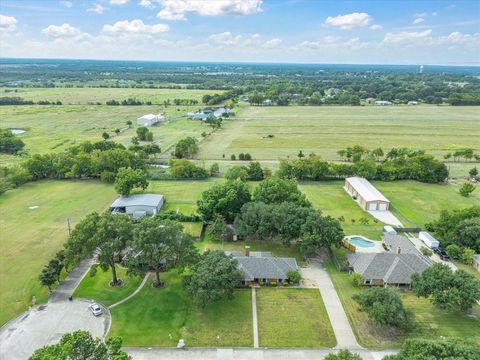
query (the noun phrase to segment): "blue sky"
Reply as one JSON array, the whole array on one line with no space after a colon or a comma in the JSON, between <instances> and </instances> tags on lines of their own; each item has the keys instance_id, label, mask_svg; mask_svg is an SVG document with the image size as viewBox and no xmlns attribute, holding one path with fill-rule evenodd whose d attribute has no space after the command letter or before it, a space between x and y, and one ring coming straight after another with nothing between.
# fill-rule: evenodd
<instances>
[{"instance_id":1,"label":"blue sky","mask_svg":"<svg viewBox=\"0 0 480 360\"><path fill-rule=\"evenodd\" d=\"M161 60L338 63L439 64L480 64L480 1L379 1L251 0L39 0L1 0L0 5L0 57L15 57Z\"/></svg>"}]
</instances>

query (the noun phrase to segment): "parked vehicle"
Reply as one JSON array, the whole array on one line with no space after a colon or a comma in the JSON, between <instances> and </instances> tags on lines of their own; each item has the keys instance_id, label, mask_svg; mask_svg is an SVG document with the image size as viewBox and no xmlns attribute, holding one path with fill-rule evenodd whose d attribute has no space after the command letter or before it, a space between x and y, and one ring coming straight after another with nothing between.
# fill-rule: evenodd
<instances>
[{"instance_id":1,"label":"parked vehicle","mask_svg":"<svg viewBox=\"0 0 480 360\"><path fill-rule=\"evenodd\" d=\"M450 259L450 257L448 255L442 248L438 247L433 249L435 253L439 256L441 260L445 261L449 261Z\"/></svg>"},{"instance_id":2,"label":"parked vehicle","mask_svg":"<svg viewBox=\"0 0 480 360\"><path fill-rule=\"evenodd\" d=\"M420 231L419 234L419 238L425 245L431 249L434 249L439 247L440 246L440 242L436 239L429 233L425 231Z\"/></svg>"},{"instance_id":3,"label":"parked vehicle","mask_svg":"<svg viewBox=\"0 0 480 360\"><path fill-rule=\"evenodd\" d=\"M92 312L94 316L98 316L102 314L103 312L102 308L96 303L92 303L89 307L90 311Z\"/></svg>"}]
</instances>

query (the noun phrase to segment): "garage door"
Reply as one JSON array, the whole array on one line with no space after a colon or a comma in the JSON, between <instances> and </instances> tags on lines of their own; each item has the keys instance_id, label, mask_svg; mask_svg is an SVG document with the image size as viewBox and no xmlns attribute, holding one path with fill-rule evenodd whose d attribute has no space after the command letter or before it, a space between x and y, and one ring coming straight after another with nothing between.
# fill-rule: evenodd
<instances>
[{"instance_id":1,"label":"garage door","mask_svg":"<svg viewBox=\"0 0 480 360\"><path fill-rule=\"evenodd\" d=\"M386 209L387 211L387 204L385 203L380 203L379 206L379 210L385 211Z\"/></svg>"},{"instance_id":2,"label":"garage door","mask_svg":"<svg viewBox=\"0 0 480 360\"><path fill-rule=\"evenodd\" d=\"M376 210L377 208L376 203L368 203L368 210Z\"/></svg>"}]
</instances>

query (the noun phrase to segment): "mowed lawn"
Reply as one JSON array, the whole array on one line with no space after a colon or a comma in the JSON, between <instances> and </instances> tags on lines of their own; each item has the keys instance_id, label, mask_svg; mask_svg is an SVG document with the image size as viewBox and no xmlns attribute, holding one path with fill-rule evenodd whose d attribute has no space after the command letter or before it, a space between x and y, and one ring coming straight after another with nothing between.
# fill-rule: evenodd
<instances>
[{"instance_id":1,"label":"mowed lawn","mask_svg":"<svg viewBox=\"0 0 480 360\"><path fill-rule=\"evenodd\" d=\"M468 147L480 151L480 125L480 107L422 106L403 106L381 107L367 106L357 107L329 106L322 107L300 106L276 107L264 107L252 106L243 108L232 121L225 122L224 127L202 143L200 158L211 159L222 159L222 154L250 153L254 158L262 160L276 160L282 157L296 157L301 148L305 154L313 152L327 160L338 160L337 150L358 144L370 149L380 147L387 150L393 147L406 147L425 150L439 156L453 150ZM266 135L274 135L270 139Z\"/></svg>"},{"instance_id":2,"label":"mowed lawn","mask_svg":"<svg viewBox=\"0 0 480 360\"><path fill-rule=\"evenodd\" d=\"M112 326L108 336L122 336L124 346L136 346L147 347L154 346L167 347L176 346L180 338L184 339L187 346L249 346L253 344L252 331L252 321L251 296L249 291L241 290L236 291L233 300L224 300L210 304L202 310L196 306L183 288L181 276L174 270L161 275L166 284L166 288L156 289L151 287L152 280L148 281L144 288L133 298L125 303L111 309Z\"/></svg>"},{"instance_id":3,"label":"mowed lawn","mask_svg":"<svg viewBox=\"0 0 480 360\"><path fill-rule=\"evenodd\" d=\"M27 184L7 192L0 197L0 272L1 276L0 287L0 324L4 323L22 311L26 310L35 295L37 303L46 302L48 294L47 289L39 285L38 277L42 268L62 247L68 236L67 218L69 219L72 227L88 213L94 211L101 211L107 208L116 196L112 186L95 181L41 181Z\"/></svg>"},{"instance_id":4,"label":"mowed lawn","mask_svg":"<svg viewBox=\"0 0 480 360\"><path fill-rule=\"evenodd\" d=\"M123 299L133 293L140 284L143 278L139 276L127 276L127 269L119 266L117 266L117 277L122 280L122 285L114 287L109 286L112 276L111 268L104 272L99 266L94 276L92 276L88 273L77 288L73 294L74 298L79 298L92 299L106 306L109 306Z\"/></svg>"},{"instance_id":5,"label":"mowed lawn","mask_svg":"<svg viewBox=\"0 0 480 360\"><path fill-rule=\"evenodd\" d=\"M405 226L414 225L422 227L429 222L438 219L441 211L446 210L460 209L476 205L480 205L480 186L467 198L460 195L458 189L459 185L433 184L429 184L412 181L397 181L393 182L374 182L374 184L391 202L391 211L403 222Z\"/></svg>"},{"instance_id":6,"label":"mowed lawn","mask_svg":"<svg viewBox=\"0 0 480 360\"><path fill-rule=\"evenodd\" d=\"M369 214L361 209L347 193L343 188L345 181L331 181L327 182L299 182L299 189L305 194L314 207L320 209L325 215L329 215L337 219L343 216L344 220L341 224L346 235L352 235L356 234L365 236L371 239L380 240L381 236L382 223L373 221L376 220ZM365 225L360 224L358 220L363 218L369 219L369 223ZM353 224L352 219L355 221Z\"/></svg>"},{"instance_id":7,"label":"mowed lawn","mask_svg":"<svg viewBox=\"0 0 480 360\"><path fill-rule=\"evenodd\" d=\"M331 347L335 346L336 340L322 299L318 289L261 288L256 291L259 339L259 345L263 347Z\"/></svg>"},{"instance_id":8,"label":"mowed lawn","mask_svg":"<svg viewBox=\"0 0 480 360\"><path fill-rule=\"evenodd\" d=\"M402 292L402 299L407 308L414 313L414 327L406 333L397 330L375 327L369 319L366 313L359 312L356 302L352 299L353 295L363 291L354 285L349 274L337 271L332 262L327 262L327 268L348 317L358 341L362 346L370 348L398 348L407 337L419 337L429 339L437 339L458 337L480 342L480 305L475 305L470 315L456 311L446 311L438 309L430 303L428 299L418 298L411 292Z\"/></svg>"}]
</instances>

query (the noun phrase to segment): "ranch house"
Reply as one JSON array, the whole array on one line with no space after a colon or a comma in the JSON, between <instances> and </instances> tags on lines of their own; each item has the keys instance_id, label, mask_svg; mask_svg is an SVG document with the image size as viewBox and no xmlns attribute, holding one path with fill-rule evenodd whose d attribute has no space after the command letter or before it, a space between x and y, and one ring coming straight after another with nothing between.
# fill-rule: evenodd
<instances>
[{"instance_id":1,"label":"ranch house","mask_svg":"<svg viewBox=\"0 0 480 360\"><path fill-rule=\"evenodd\" d=\"M355 199L365 211L387 211L389 208L390 201L382 194L366 179L359 177L350 177L345 179L345 185L344 189Z\"/></svg>"}]
</instances>

